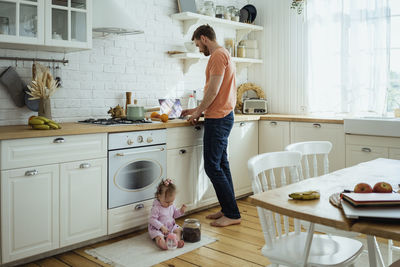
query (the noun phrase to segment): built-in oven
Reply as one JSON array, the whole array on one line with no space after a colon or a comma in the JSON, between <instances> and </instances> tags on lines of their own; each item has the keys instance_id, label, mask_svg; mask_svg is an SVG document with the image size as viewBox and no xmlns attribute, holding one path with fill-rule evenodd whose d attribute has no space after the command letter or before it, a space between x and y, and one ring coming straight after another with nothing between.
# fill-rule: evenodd
<instances>
[{"instance_id":1,"label":"built-in oven","mask_svg":"<svg viewBox=\"0 0 400 267\"><path fill-rule=\"evenodd\" d=\"M108 143L108 208L110 209L154 198L157 187L160 181L165 178L166 172L166 129L161 130L157 130L117 133L110 133Z\"/></svg>"}]
</instances>

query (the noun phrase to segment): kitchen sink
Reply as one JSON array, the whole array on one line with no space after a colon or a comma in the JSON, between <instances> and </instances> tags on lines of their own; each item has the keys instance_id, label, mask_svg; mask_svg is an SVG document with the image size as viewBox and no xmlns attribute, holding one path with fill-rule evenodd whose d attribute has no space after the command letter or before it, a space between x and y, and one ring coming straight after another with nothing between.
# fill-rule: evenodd
<instances>
[{"instance_id":1,"label":"kitchen sink","mask_svg":"<svg viewBox=\"0 0 400 267\"><path fill-rule=\"evenodd\" d=\"M388 117L375 117L369 116L371 117L347 118L344 119L344 127L345 133L350 134L370 135L379 136L400 137L400 118Z\"/></svg>"}]
</instances>

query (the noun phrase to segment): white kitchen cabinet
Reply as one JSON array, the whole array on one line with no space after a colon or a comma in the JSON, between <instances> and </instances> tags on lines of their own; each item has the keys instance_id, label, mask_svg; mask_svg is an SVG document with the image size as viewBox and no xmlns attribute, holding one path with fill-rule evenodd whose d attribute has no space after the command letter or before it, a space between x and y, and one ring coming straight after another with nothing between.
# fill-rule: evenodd
<instances>
[{"instance_id":1,"label":"white kitchen cabinet","mask_svg":"<svg viewBox=\"0 0 400 267\"><path fill-rule=\"evenodd\" d=\"M344 129L342 124L317 123L295 122L290 122L291 134L291 143L303 142L308 141L329 141L333 144L332 149L329 155L329 172L344 168L346 164L345 157L345 136ZM318 170L320 171L319 175L322 175L322 167ZM318 160L323 160L319 158Z\"/></svg>"},{"instance_id":2,"label":"white kitchen cabinet","mask_svg":"<svg viewBox=\"0 0 400 267\"><path fill-rule=\"evenodd\" d=\"M99 159L64 163L60 165L60 246L62 247L105 235L107 234L107 158Z\"/></svg>"},{"instance_id":3,"label":"white kitchen cabinet","mask_svg":"<svg viewBox=\"0 0 400 267\"><path fill-rule=\"evenodd\" d=\"M59 247L59 169L58 165L47 165L30 168L24 168L11 170L1 171L1 228L2 262L5 263L55 249Z\"/></svg>"},{"instance_id":4,"label":"white kitchen cabinet","mask_svg":"<svg viewBox=\"0 0 400 267\"><path fill-rule=\"evenodd\" d=\"M186 210L192 210L195 206L195 196L194 192L195 186L195 178L197 175L197 157L195 147L190 146L176 149L167 150L167 177L173 180L177 187L178 192L176 196L175 203L176 207L180 208L182 204L187 205L188 209Z\"/></svg>"},{"instance_id":5,"label":"white kitchen cabinet","mask_svg":"<svg viewBox=\"0 0 400 267\"><path fill-rule=\"evenodd\" d=\"M372 160L377 158L381 158L400 159L400 138L392 137L369 136L361 135L352 135L348 134L346 137L346 167L348 167L364 162Z\"/></svg>"},{"instance_id":6,"label":"white kitchen cabinet","mask_svg":"<svg viewBox=\"0 0 400 267\"><path fill-rule=\"evenodd\" d=\"M45 35L45 45L53 47L64 47L82 49L88 49L92 47L92 0L46 0L46 7L45 16L46 20Z\"/></svg>"},{"instance_id":7,"label":"white kitchen cabinet","mask_svg":"<svg viewBox=\"0 0 400 267\"><path fill-rule=\"evenodd\" d=\"M196 176L194 180L195 182L195 194L196 208L199 208L218 203L218 200L213 186L209 178L206 173L204 168L203 145L199 145L195 147L195 150L197 165L196 164L197 169Z\"/></svg>"},{"instance_id":8,"label":"white kitchen cabinet","mask_svg":"<svg viewBox=\"0 0 400 267\"><path fill-rule=\"evenodd\" d=\"M0 2L0 47L4 48L19 49L30 49L33 47L40 50L63 52L76 51L92 48L92 0L4 0Z\"/></svg>"},{"instance_id":9,"label":"white kitchen cabinet","mask_svg":"<svg viewBox=\"0 0 400 267\"><path fill-rule=\"evenodd\" d=\"M28 44L43 45L44 43L44 0L10 0L4 1L0 1L0 43Z\"/></svg>"},{"instance_id":10,"label":"white kitchen cabinet","mask_svg":"<svg viewBox=\"0 0 400 267\"><path fill-rule=\"evenodd\" d=\"M258 136L259 144L259 154L270 152L275 152L284 150L286 146L290 144L290 123L285 121L263 121L262 119L259 123L259 132Z\"/></svg>"},{"instance_id":11,"label":"white kitchen cabinet","mask_svg":"<svg viewBox=\"0 0 400 267\"><path fill-rule=\"evenodd\" d=\"M229 144L228 148L229 160L233 183L236 196L247 194L252 192L251 181L248 176L248 172L247 163L250 158L258 154L258 120L253 122L238 122L234 123L229 139Z\"/></svg>"}]
</instances>

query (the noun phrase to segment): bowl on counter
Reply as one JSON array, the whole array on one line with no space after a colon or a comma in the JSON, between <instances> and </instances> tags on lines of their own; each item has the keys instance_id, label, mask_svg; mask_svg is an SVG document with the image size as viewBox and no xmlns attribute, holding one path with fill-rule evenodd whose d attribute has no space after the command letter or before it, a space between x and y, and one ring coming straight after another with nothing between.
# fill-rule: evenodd
<instances>
[{"instance_id":1,"label":"bowl on counter","mask_svg":"<svg viewBox=\"0 0 400 267\"><path fill-rule=\"evenodd\" d=\"M198 47L197 49L195 42L193 41L189 41L191 42L185 42L184 45L187 51L193 53L198 52Z\"/></svg>"}]
</instances>

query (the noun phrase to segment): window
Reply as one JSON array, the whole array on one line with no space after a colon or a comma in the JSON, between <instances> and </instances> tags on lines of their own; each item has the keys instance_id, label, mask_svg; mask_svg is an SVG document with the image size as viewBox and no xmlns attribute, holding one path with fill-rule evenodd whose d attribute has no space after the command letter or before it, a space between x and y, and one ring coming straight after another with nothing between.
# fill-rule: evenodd
<instances>
[{"instance_id":1,"label":"window","mask_svg":"<svg viewBox=\"0 0 400 267\"><path fill-rule=\"evenodd\" d=\"M389 3L391 12L391 35L390 52L389 83L387 95L387 112L393 112L393 110L400 107L400 37L399 33L400 25L400 1L396 0L390 0Z\"/></svg>"}]
</instances>

